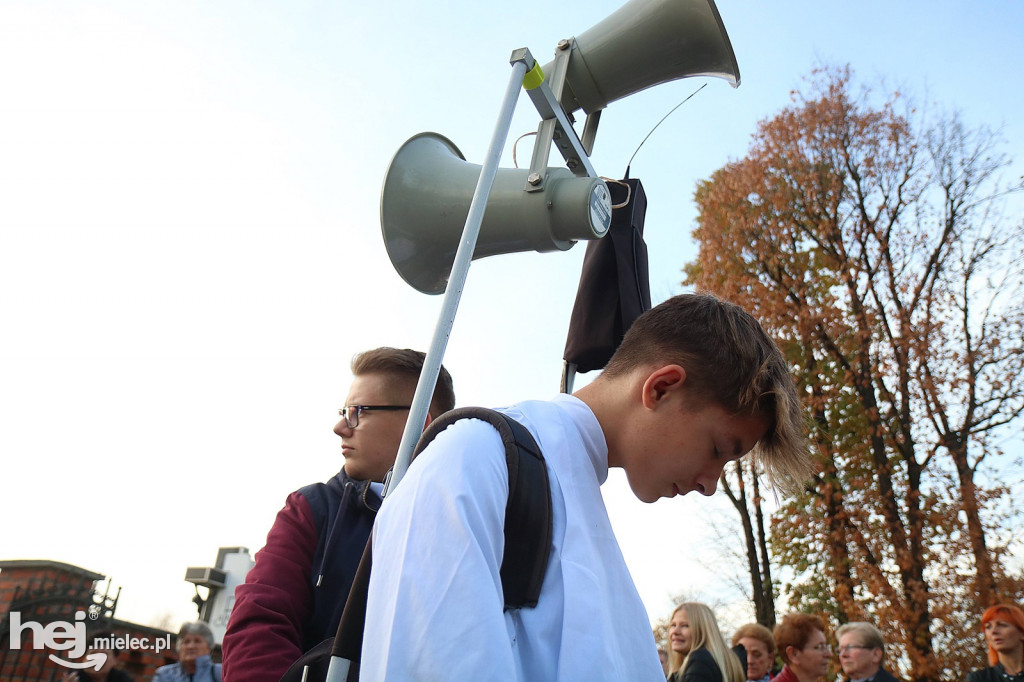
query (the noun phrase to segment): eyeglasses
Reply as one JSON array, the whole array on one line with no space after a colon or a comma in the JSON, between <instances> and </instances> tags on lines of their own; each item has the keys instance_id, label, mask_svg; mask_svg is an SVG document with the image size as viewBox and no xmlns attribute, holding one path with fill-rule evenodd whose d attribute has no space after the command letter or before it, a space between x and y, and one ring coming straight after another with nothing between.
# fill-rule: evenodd
<instances>
[{"instance_id":1,"label":"eyeglasses","mask_svg":"<svg viewBox=\"0 0 1024 682\"><path fill-rule=\"evenodd\" d=\"M856 649L865 650L869 650L873 648L871 647L859 645L846 645L841 647L837 649L838 654L843 654L848 652L852 650L858 650Z\"/></svg>"},{"instance_id":2,"label":"eyeglasses","mask_svg":"<svg viewBox=\"0 0 1024 682\"><path fill-rule=\"evenodd\" d=\"M350 429L358 428L360 415L364 412L373 410L382 411L389 411L408 410L412 406L388 405L346 405L339 409L339 415L343 418Z\"/></svg>"},{"instance_id":3,"label":"eyeglasses","mask_svg":"<svg viewBox=\"0 0 1024 682\"><path fill-rule=\"evenodd\" d=\"M820 653L831 653L832 649L828 644L821 644L810 647L805 647L805 649L812 649Z\"/></svg>"}]
</instances>

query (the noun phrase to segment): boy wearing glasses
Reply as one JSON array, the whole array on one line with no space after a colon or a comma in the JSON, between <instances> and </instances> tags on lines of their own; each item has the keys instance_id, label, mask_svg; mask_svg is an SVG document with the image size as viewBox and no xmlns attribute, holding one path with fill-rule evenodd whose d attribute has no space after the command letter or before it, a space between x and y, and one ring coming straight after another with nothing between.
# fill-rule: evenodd
<instances>
[{"instance_id":1,"label":"boy wearing glasses","mask_svg":"<svg viewBox=\"0 0 1024 682\"><path fill-rule=\"evenodd\" d=\"M664 676L647 615L621 555L599 490L611 467L623 468L635 496L646 502L693 492L711 496L724 466L753 450L772 482L791 485L802 479L809 468L797 393L782 354L754 319L741 309L710 296L686 295L672 298L639 317L600 376L573 395L561 395L549 402L528 401L502 411L527 426L538 442L549 472L553 517L553 540L538 606L504 611L500 576L508 477L501 440L493 428L477 420L460 420L444 431L420 454L382 508L374 533L374 559L361 660L361 680L530 680L580 679L664 681Z\"/></svg>"},{"instance_id":2,"label":"boy wearing glasses","mask_svg":"<svg viewBox=\"0 0 1024 682\"><path fill-rule=\"evenodd\" d=\"M335 634L357 568L381 501L382 481L395 459L425 356L419 351L382 347L356 355L351 364L353 379L334 431L340 438L344 467L326 483L315 483L290 494L243 584L238 587L223 644L224 679L251 682L276 682L303 653ZM425 424L454 407L455 399L451 377L442 366Z\"/></svg>"}]
</instances>

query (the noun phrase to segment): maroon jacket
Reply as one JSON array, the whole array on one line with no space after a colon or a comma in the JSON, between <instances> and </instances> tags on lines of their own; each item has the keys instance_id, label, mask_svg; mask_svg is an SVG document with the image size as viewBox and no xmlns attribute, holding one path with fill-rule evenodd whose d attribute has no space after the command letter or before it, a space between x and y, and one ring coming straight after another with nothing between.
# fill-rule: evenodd
<instances>
[{"instance_id":1,"label":"maroon jacket","mask_svg":"<svg viewBox=\"0 0 1024 682\"><path fill-rule=\"evenodd\" d=\"M785 665L779 675L773 678L771 682L799 682L795 674L789 669L788 665Z\"/></svg>"},{"instance_id":2,"label":"maroon jacket","mask_svg":"<svg viewBox=\"0 0 1024 682\"><path fill-rule=\"evenodd\" d=\"M234 604L223 641L223 682L278 682L291 665L306 651L335 634L348 593L380 503L380 497L369 489L367 482L349 478L343 471L326 483L313 484L291 494L268 534L266 545L255 555L255 562L244 583L236 588Z\"/></svg>"}]
</instances>

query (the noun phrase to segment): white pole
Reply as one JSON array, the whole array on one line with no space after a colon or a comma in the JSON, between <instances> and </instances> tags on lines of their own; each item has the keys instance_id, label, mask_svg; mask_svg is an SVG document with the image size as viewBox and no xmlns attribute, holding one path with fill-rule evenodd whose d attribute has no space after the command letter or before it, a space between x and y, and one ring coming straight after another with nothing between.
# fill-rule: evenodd
<instances>
[{"instance_id":1,"label":"white pole","mask_svg":"<svg viewBox=\"0 0 1024 682\"><path fill-rule=\"evenodd\" d=\"M479 234L486 205L498 169L498 165L508 134L523 79L528 69L525 61L519 60L512 63L512 73L471 204L444 296L441 311L416 389L394 467L385 488L384 495L399 483L410 463L413 450L422 432L444 355ZM347 659L332 656L325 682L346 682L350 665Z\"/></svg>"},{"instance_id":2,"label":"white pole","mask_svg":"<svg viewBox=\"0 0 1024 682\"><path fill-rule=\"evenodd\" d=\"M505 96L470 206L460 244L457 250L438 321L415 392L412 404L392 473L385 491L385 495L398 484L408 468L414 448L423 430L433 393L479 234L486 205L496 175L527 66L523 61L513 63L513 69Z\"/></svg>"}]
</instances>

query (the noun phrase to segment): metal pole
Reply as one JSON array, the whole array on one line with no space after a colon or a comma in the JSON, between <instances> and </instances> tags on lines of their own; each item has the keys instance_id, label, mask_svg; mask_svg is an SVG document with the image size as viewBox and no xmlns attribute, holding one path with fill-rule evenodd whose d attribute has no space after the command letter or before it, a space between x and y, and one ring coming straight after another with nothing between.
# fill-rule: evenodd
<instances>
[{"instance_id":1,"label":"metal pole","mask_svg":"<svg viewBox=\"0 0 1024 682\"><path fill-rule=\"evenodd\" d=\"M512 63L512 73L471 204L442 304L442 308L416 389L394 467L385 487L384 497L399 483L410 463L412 452L422 432L448 340L479 234L485 208L497 172L499 160L507 138L520 89L528 67L525 61L519 60ZM350 661L339 657L332 657L325 682L346 682Z\"/></svg>"},{"instance_id":2,"label":"metal pole","mask_svg":"<svg viewBox=\"0 0 1024 682\"><path fill-rule=\"evenodd\" d=\"M385 495L398 484L408 468L413 450L423 430L435 386L479 234L486 205L497 172L501 154L506 140L522 83L527 68L524 62L515 62L503 102L470 206L460 244L456 254L436 328L420 376L391 477L385 489Z\"/></svg>"}]
</instances>

